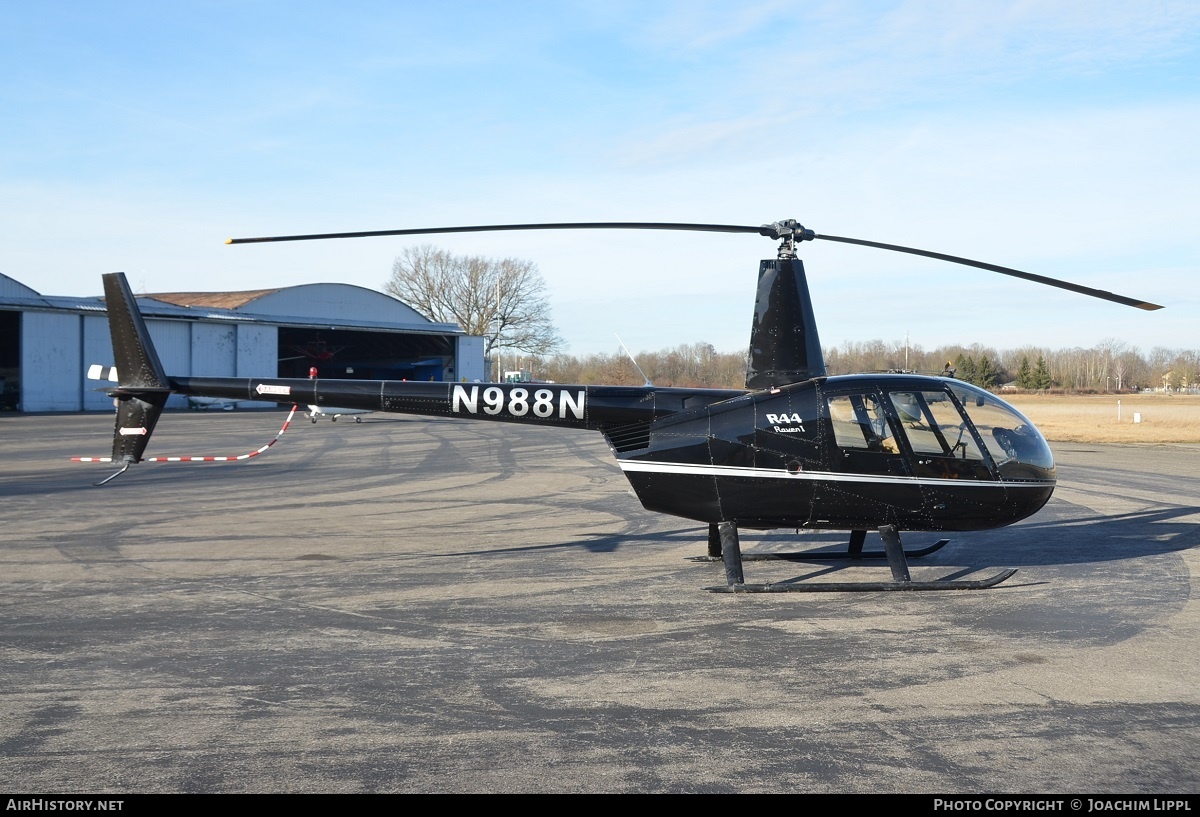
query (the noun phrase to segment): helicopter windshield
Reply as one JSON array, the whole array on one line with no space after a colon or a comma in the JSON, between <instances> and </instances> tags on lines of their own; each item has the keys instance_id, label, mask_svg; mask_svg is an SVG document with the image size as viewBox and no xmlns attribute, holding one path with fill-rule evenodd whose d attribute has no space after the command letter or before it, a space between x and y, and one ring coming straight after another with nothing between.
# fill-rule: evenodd
<instances>
[{"instance_id":1,"label":"helicopter windshield","mask_svg":"<svg viewBox=\"0 0 1200 817\"><path fill-rule=\"evenodd\" d=\"M989 393L964 383L957 382L949 385L949 393L937 391L892 392L889 396L913 451L919 458L925 455L984 466L984 448L996 466L1002 479L1017 480L1054 478L1053 456L1043 437L1021 414Z\"/></svg>"},{"instance_id":2,"label":"helicopter windshield","mask_svg":"<svg viewBox=\"0 0 1200 817\"><path fill-rule=\"evenodd\" d=\"M1045 479L1054 477L1053 456L1046 441L1032 423L1015 409L988 392L965 383L956 382L950 385L950 390L970 418L999 469L1002 479Z\"/></svg>"}]
</instances>

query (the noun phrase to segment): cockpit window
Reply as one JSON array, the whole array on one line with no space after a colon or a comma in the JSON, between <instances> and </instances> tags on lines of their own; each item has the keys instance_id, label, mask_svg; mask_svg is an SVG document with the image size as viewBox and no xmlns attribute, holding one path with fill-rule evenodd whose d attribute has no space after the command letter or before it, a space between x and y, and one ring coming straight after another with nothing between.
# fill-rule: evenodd
<instances>
[{"instance_id":1,"label":"cockpit window","mask_svg":"<svg viewBox=\"0 0 1200 817\"><path fill-rule=\"evenodd\" d=\"M889 396L914 453L956 458L978 462L982 462L984 457L968 424L945 392L922 391L918 392L893 392Z\"/></svg>"},{"instance_id":2,"label":"cockpit window","mask_svg":"<svg viewBox=\"0 0 1200 817\"><path fill-rule=\"evenodd\" d=\"M1043 437L1020 413L989 393L965 383L955 382L945 390L897 391L886 394L899 422L900 428L915 456L914 467L918 476L939 475L944 471L951 476L972 474L985 479L993 464L1002 480L1052 479L1054 475L1053 457Z\"/></svg>"},{"instance_id":3,"label":"cockpit window","mask_svg":"<svg viewBox=\"0 0 1200 817\"><path fill-rule=\"evenodd\" d=\"M828 399L829 412L837 444L843 449L861 449L891 453L898 453L899 449L878 397L872 393L860 395L833 396Z\"/></svg>"},{"instance_id":4,"label":"cockpit window","mask_svg":"<svg viewBox=\"0 0 1200 817\"><path fill-rule=\"evenodd\" d=\"M927 380L896 391L886 388L854 394L834 394L826 396L830 425L841 454L836 462L865 473L878 466L889 474L914 476L920 479L964 479L1018 481L1054 480L1054 459L1044 438L1022 414L990 393L960 381L941 380L933 382Z\"/></svg>"}]
</instances>

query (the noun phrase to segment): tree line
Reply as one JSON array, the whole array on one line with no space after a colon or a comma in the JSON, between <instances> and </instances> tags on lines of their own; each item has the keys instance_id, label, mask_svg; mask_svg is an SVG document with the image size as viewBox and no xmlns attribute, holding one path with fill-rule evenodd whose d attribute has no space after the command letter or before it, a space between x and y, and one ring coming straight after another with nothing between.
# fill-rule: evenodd
<instances>
[{"instance_id":1,"label":"tree line","mask_svg":"<svg viewBox=\"0 0 1200 817\"><path fill-rule=\"evenodd\" d=\"M937 375L951 370L957 378L991 389L1009 386L1028 391L1123 392L1166 387L1173 391L1200 391L1200 350L1155 347L1145 352L1120 340L1108 339L1093 347L1058 349L1029 346L1004 351L980 345L945 345L927 350L918 345L882 341L850 342L823 349L829 375L863 372L910 371ZM719 352L711 344L700 342L634 355L638 366L652 383L659 386L738 388L744 387L746 351ZM646 382L626 354L620 348L612 352L583 355L562 354L518 358L519 365L538 379L563 383L637 385Z\"/></svg>"},{"instance_id":2,"label":"tree line","mask_svg":"<svg viewBox=\"0 0 1200 817\"><path fill-rule=\"evenodd\" d=\"M1157 347L1144 351L1122 340L1109 338L1089 348L1077 347L1062 349L1032 346L1001 350L976 344L970 346L948 345L925 351L918 345L908 347L909 370L939 371L949 362L957 377L987 388L996 388L1010 384L1025 390L1058 389L1081 392L1116 392L1167 387L1173 391L1194 389L1200 385L1200 350ZM850 342L824 350L830 372L868 371L904 368L905 346L902 342L887 343L876 340L862 343Z\"/></svg>"}]
</instances>

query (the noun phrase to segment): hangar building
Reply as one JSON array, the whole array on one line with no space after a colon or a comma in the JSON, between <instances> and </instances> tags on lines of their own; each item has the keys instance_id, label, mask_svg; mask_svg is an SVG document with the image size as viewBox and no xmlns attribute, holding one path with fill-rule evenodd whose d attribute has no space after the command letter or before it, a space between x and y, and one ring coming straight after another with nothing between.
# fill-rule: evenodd
<instances>
[{"instance_id":1,"label":"hangar building","mask_svg":"<svg viewBox=\"0 0 1200 817\"><path fill-rule=\"evenodd\" d=\"M484 378L483 339L466 335L458 325L433 322L392 296L357 286L326 283L241 292L209 293L163 293L138 296L138 302L166 372L174 376L253 376L308 377L310 367L316 367L321 376L352 379L477 380ZM85 377L88 365L113 363L105 303L102 297L80 298L46 296L0 273L0 410L39 411L111 410L112 400ZM186 407L185 397L172 395L167 407Z\"/></svg>"}]
</instances>

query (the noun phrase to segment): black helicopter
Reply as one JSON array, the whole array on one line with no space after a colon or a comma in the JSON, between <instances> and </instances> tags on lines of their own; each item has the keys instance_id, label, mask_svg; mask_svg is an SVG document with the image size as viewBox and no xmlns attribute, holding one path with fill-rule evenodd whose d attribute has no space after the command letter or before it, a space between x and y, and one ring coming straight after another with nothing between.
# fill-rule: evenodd
<instances>
[{"instance_id":1,"label":"black helicopter","mask_svg":"<svg viewBox=\"0 0 1200 817\"><path fill-rule=\"evenodd\" d=\"M542 384L418 382L275 378L170 377L164 371L123 273L103 276L118 377L112 462L122 465L114 477L140 461L169 394L319 405L587 429L601 432L645 508L709 524L708 560L723 559L727 584L706 589L724 592L763 592L980 589L998 584L1016 572L1008 569L984 580L913 581L906 559L931 553L948 541L905 552L899 531L969 531L1001 527L1031 516L1049 500L1055 486L1054 458L1043 436L1021 413L993 395L956 379L907 373L827 376L802 262L795 257L797 242L820 239L903 252L972 266L1148 310L1158 305L1000 266L902 246L819 234L791 220L758 226L624 222L495 225L228 239L232 244L321 239L510 230L579 229L642 229L753 233L781 241L777 259L761 261L744 390ZM856 559L887 558L893 579L880 582L746 584L742 558ZM741 554L738 529L804 528L851 531L848 547L841 553ZM881 533L883 552L863 551L867 530Z\"/></svg>"}]
</instances>

